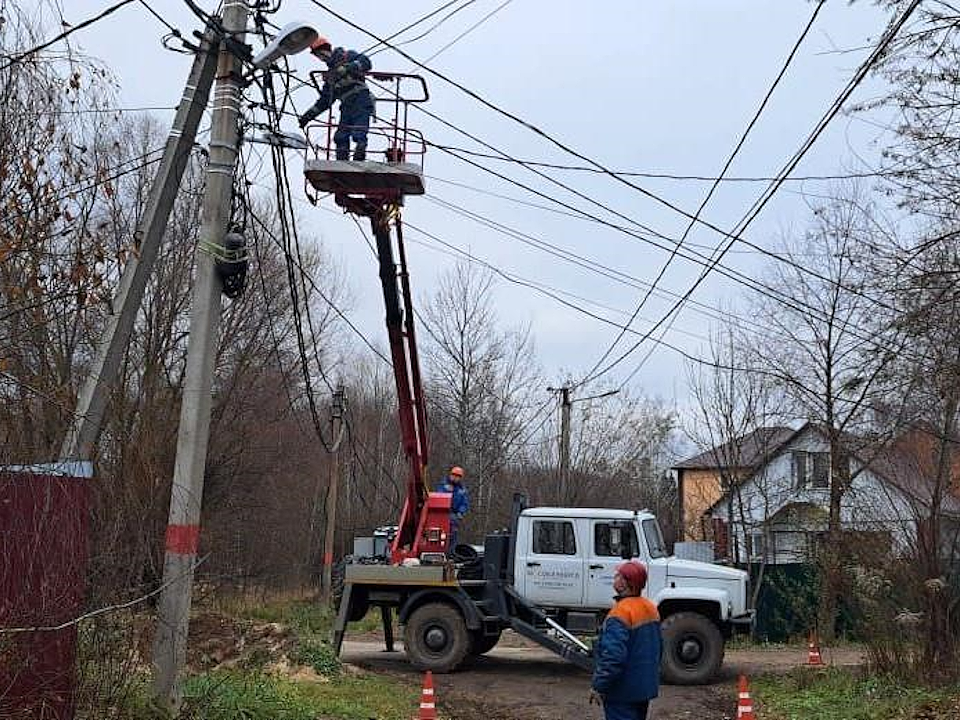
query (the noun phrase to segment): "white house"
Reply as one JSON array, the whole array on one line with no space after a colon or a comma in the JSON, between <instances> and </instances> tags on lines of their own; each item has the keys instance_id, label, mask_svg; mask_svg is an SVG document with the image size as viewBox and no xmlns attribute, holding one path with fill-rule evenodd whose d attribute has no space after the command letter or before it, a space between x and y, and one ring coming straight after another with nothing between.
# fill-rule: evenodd
<instances>
[{"instance_id":1,"label":"white house","mask_svg":"<svg viewBox=\"0 0 960 720\"><path fill-rule=\"evenodd\" d=\"M767 448L765 460L707 510L715 529L718 551L729 547L732 560L780 564L805 562L812 558L827 529L831 467L828 439L819 426L809 423L791 434L777 436L777 445ZM851 452L851 482L843 497L841 505L841 527L854 552L902 554L914 541L926 498L922 484L908 462L890 448L878 451ZM953 519L960 518L960 500L950 493L944 500L943 511Z\"/></svg>"}]
</instances>

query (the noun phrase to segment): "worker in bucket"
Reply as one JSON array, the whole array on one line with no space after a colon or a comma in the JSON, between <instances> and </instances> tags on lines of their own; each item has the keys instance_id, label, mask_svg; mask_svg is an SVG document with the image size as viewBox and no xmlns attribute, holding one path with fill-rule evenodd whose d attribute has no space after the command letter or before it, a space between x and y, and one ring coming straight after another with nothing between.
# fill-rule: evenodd
<instances>
[{"instance_id":1,"label":"worker in bucket","mask_svg":"<svg viewBox=\"0 0 960 720\"><path fill-rule=\"evenodd\" d=\"M311 45L311 53L326 63L328 68L319 98L299 119L301 129L331 107L336 100L340 102L340 116L338 126L333 138L336 149L336 160L350 160L350 141L355 142L353 159L360 162L366 159L367 136L375 106L374 99L365 81L366 74L373 68L367 55L340 47L332 48L330 41L320 35Z\"/></svg>"},{"instance_id":2,"label":"worker in bucket","mask_svg":"<svg viewBox=\"0 0 960 720\"><path fill-rule=\"evenodd\" d=\"M656 606L641 595L647 581L647 567L641 563L629 560L617 568L614 578L615 604L605 619L598 642L594 649L595 660L590 702L602 702L606 720L646 720L650 700L658 696L661 650L660 618Z\"/></svg>"},{"instance_id":3,"label":"worker in bucket","mask_svg":"<svg viewBox=\"0 0 960 720\"><path fill-rule=\"evenodd\" d=\"M464 470L459 466L452 466L445 477L438 482L436 492L452 493L450 521L450 537L448 546L451 552L455 549L457 542L459 525L469 508L469 497L466 489L463 484Z\"/></svg>"}]
</instances>

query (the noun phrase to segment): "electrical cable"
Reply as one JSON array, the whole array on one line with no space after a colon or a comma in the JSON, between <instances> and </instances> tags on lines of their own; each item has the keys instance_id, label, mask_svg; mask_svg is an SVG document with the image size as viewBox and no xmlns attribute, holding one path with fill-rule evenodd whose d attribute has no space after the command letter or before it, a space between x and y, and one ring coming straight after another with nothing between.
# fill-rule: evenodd
<instances>
[{"instance_id":1,"label":"electrical cable","mask_svg":"<svg viewBox=\"0 0 960 720\"><path fill-rule=\"evenodd\" d=\"M0 73L16 64L58 42L65 39L74 33L98 22L126 5L131 4L135 0L121 0L98 14L72 26L68 29L54 37L40 44L25 51L7 56L8 62L0 67Z\"/></svg>"},{"instance_id":2,"label":"electrical cable","mask_svg":"<svg viewBox=\"0 0 960 720\"><path fill-rule=\"evenodd\" d=\"M817 276L814 272L792 262L788 259L750 242L741 236L728 233L714 223L697 217L668 200L625 178L617 175L600 163L572 148L543 130L513 113L502 108L457 81L417 60L404 51L385 41L384 44L389 47L413 64L459 90L486 107L529 130L565 152L593 166L609 177L683 216L707 227L723 236L743 243L778 261L794 265L802 271ZM319 0L309 0L315 5L348 25L378 41L383 42L379 37L370 31L333 10ZM420 104L413 106L429 114ZM769 201L769 197L760 206L756 214ZM857 294L857 288L845 288ZM921 0L914 0L913 9ZM820 280L828 280L821 275ZM781 184L778 180L777 187Z\"/></svg>"},{"instance_id":3,"label":"electrical cable","mask_svg":"<svg viewBox=\"0 0 960 720\"><path fill-rule=\"evenodd\" d=\"M615 170L613 174L627 178L632 177L677 181L683 181L735 183L748 183L771 182L778 178L771 176L728 176L720 177L704 175L646 171L637 171ZM451 150L475 157L520 165L595 174L605 174L600 170L584 165L559 164L533 160L507 157L456 146L434 143L430 145L441 150ZM901 176L911 172L910 168L832 174L810 175L791 175L785 182L803 182L877 178ZM928 168L932 170L956 168L960 166L960 162L952 162Z\"/></svg>"},{"instance_id":4,"label":"electrical cable","mask_svg":"<svg viewBox=\"0 0 960 720\"><path fill-rule=\"evenodd\" d=\"M751 132L760 119L770 100L793 61L813 26L825 3L821 0L816 4L810 17L804 26L800 35L794 43L772 83L764 95L759 105L723 166L717 178L712 184L681 236L650 286L645 292L630 319L586 374L585 378L590 378L612 353L622 339L635 318L641 311L677 256L678 252L718 188L722 179L731 166L746 142ZM580 386L578 382L574 387Z\"/></svg>"},{"instance_id":5,"label":"electrical cable","mask_svg":"<svg viewBox=\"0 0 960 720\"><path fill-rule=\"evenodd\" d=\"M403 28L392 35L385 38L385 42L376 42L362 53L372 57L387 49L386 43L410 29L424 22L457 2L464 2L461 6L453 10L428 29L415 37L395 43L399 46L411 44L427 36L436 30L452 17L473 4L477 0L452 0L444 5ZM380 48L381 44L385 47Z\"/></svg>"},{"instance_id":6,"label":"electrical cable","mask_svg":"<svg viewBox=\"0 0 960 720\"><path fill-rule=\"evenodd\" d=\"M912 0L911 4L904 10L899 19L893 22L868 58L862 63L844 89L831 105L804 142L779 173L777 177L786 177L797 166L804 155L816 141L830 122L838 113L849 97L866 76L873 65L919 5L921 0ZM771 184L737 224L734 229L734 233L727 235L730 239L711 262L711 266L705 269L684 295L688 298L716 266L736 239L736 234L742 233L759 214L783 183L781 179ZM642 338L623 354L603 369L583 381L585 383L608 372L618 365L643 343ZM663 316L660 323L649 331L650 335L683 307L684 301L680 301ZM855 294L872 301L886 309L897 311L885 303L873 299L862 292L855 292ZM621 384L621 388L632 379L643 365L635 367ZM837 287L847 289L842 285L822 276L818 273L809 273L813 276L820 278ZM794 262L788 262L792 266L799 268L803 267Z\"/></svg>"},{"instance_id":7,"label":"electrical cable","mask_svg":"<svg viewBox=\"0 0 960 720\"><path fill-rule=\"evenodd\" d=\"M485 15L479 20L461 33L430 56L423 62L431 62L441 54L478 28L491 18L510 4L514 0L505 0L500 5Z\"/></svg>"}]
</instances>

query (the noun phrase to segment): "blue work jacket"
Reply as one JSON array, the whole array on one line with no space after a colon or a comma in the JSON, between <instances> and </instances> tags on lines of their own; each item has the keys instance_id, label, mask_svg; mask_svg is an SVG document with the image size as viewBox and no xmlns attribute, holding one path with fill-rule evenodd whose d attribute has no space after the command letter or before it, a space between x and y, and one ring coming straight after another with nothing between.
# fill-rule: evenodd
<instances>
[{"instance_id":1,"label":"blue work jacket","mask_svg":"<svg viewBox=\"0 0 960 720\"><path fill-rule=\"evenodd\" d=\"M442 479L437 483L436 492L452 493L451 514L454 520L459 520L466 514L469 509L469 497L467 492L462 483L458 484L451 483L448 477Z\"/></svg>"},{"instance_id":2,"label":"blue work jacket","mask_svg":"<svg viewBox=\"0 0 960 720\"><path fill-rule=\"evenodd\" d=\"M595 651L595 662L592 687L604 697L604 702L614 704L635 704L658 697L661 649L660 618L656 607L647 598L631 596L619 600L607 615Z\"/></svg>"}]
</instances>

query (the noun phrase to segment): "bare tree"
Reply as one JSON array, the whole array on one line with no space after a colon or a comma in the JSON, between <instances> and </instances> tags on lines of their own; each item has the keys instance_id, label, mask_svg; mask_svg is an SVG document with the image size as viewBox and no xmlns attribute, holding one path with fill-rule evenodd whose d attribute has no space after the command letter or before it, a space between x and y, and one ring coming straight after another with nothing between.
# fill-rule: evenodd
<instances>
[{"instance_id":1,"label":"bare tree","mask_svg":"<svg viewBox=\"0 0 960 720\"><path fill-rule=\"evenodd\" d=\"M824 638L833 638L842 585L845 547L841 517L841 505L853 478L852 454L865 448L851 446L852 437L874 435L872 405L882 399L884 373L897 354L896 333L889 330L881 337L874 328L883 303L870 294L872 277L864 260L878 230L874 219L855 193L847 192L816 210L812 229L783 248L784 261L772 268L772 285L789 300L786 304L765 299L757 301L757 314L768 329L757 339L751 365L775 378L793 416L820 424L828 438L830 455L829 503L826 537L820 549L822 572L819 626Z\"/></svg>"},{"instance_id":2,"label":"bare tree","mask_svg":"<svg viewBox=\"0 0 960 720\"><path fill-rule=\"evenodd\" d=\"M424 306L421 325L426 329L429 341L425 347L428 398L434 442L433 458L440 463L458 464L466 467L474 507L468 522L477 530L483 531L488 525L492 512L507 507L509 493L502 485L501 479L512 446L524 436L529 418L543 386L534 358L533 340L528 328L499 330L492 292L494 282L492 273L461 263L446 273Z\"/></svg>"}]
</instances>

